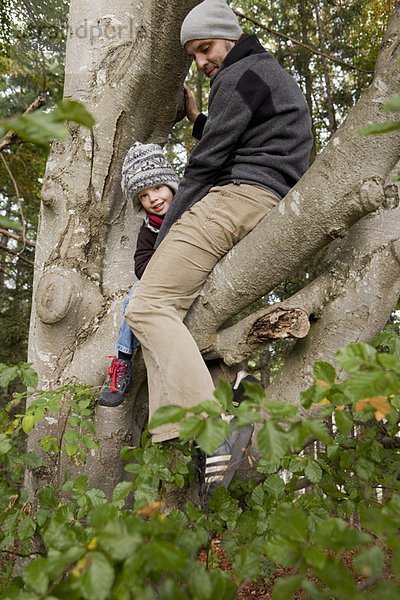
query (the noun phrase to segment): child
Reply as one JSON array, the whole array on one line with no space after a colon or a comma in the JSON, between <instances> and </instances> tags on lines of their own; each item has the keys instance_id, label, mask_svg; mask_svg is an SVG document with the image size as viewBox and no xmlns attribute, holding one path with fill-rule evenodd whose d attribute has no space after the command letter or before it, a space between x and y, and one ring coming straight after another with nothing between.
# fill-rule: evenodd
<instances>
[{"instance_id":1,"label":"child","mask_svg":"<svg viewBox=\"0 0 400 600\"><path fill-rule=\"evenodd\" d=\"M139 232L134 259L135 274L140 280L148 262L152 255L156 239L164 217L170 206L178 186L178 180L172 167L164 157L161 147L155 144L144 144L136 143L128 152L123 163L121 187L125 196L132 199L135 209L140 213L145 212L144 222ZM98 404L102 406L115 407L121 404L132 385L132 356L139 343L128 326L124 316L126 308L135 290L135 283L123 303L123 319L120 327L116 346L119 355L113 358L112 363L107 372L108 377L103 386L99 396Z\"/></svg>"}]
</instances>

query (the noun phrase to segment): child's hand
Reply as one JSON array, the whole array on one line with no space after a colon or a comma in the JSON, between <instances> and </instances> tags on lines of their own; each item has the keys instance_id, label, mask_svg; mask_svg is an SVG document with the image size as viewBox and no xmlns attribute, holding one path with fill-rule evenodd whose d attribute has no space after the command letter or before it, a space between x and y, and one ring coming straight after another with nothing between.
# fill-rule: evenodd
<instances>
[{"instance_id":1,"label":"child's hand","mask_svg":"<svg viewBox=\"0 0 400 600\"><path fill-rule=\"evenodd\" d=\"M198 116L199 116L200 112L197 106L196 98L195 98L194 94L186 84L184 84L184 91L186 111L186 115L190 122L194 123Z\"/></svg>"}]
</instances>

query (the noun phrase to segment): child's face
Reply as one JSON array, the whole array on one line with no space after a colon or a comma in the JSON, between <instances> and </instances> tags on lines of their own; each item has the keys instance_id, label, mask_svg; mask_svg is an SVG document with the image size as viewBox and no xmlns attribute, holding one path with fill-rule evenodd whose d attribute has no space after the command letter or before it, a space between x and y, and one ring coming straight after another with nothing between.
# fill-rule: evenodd
<instances>
[{"instance_id":1,"label":"child's face","mask_svg":"<svg viewBox=\"0 0 400 600\"><path fill-rule=\"evenodd\" d=\"M146 212L160 216L164 216L168 210L174 195L172 190L166 184L162 184L146 188L138 193L137 196L144 209Z\"/></svg>"}]
</instances>

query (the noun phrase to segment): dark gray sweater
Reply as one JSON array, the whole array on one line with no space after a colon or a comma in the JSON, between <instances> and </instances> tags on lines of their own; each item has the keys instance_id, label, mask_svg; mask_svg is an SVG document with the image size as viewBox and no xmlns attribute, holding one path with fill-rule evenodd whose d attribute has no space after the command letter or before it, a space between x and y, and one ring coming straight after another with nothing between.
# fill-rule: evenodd
<instances>
[{"instance_id":1,"label":"dark gray sweater","mask_svg":"<svg viewBox=\"0 0 400 600\"><path fill-rule=\"evenodd\" d=\"M305 99L297 83L261 45L255 36L245 35L229 53L211 83L207 118L200 116L194 127L194 134L202 134L192 154L172 204L165 218L157 240L157 246L171 226L187 210L206 195L212 186L238 182L249 184L272 190L282 199L308 168L312 145L311 120Z\"/></svg>"}]
</instances>

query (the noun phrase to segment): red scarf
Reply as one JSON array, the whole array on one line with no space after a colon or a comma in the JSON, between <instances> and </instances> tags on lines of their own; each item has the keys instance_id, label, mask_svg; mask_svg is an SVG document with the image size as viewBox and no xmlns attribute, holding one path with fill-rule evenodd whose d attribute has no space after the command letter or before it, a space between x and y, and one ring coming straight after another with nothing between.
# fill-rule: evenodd
<instances>
[{"instance_id":1,"label":"red scarf","mask_svg":"<svg viewBox=\"0 0 400 600\"><path fill-rule=\"evenodd\" d=\"M160 229L163 222L164 216L160 217L156 215L146 212L147 215L149 220L149 224L156 229Z\"/></svg>"}]
</instances>

